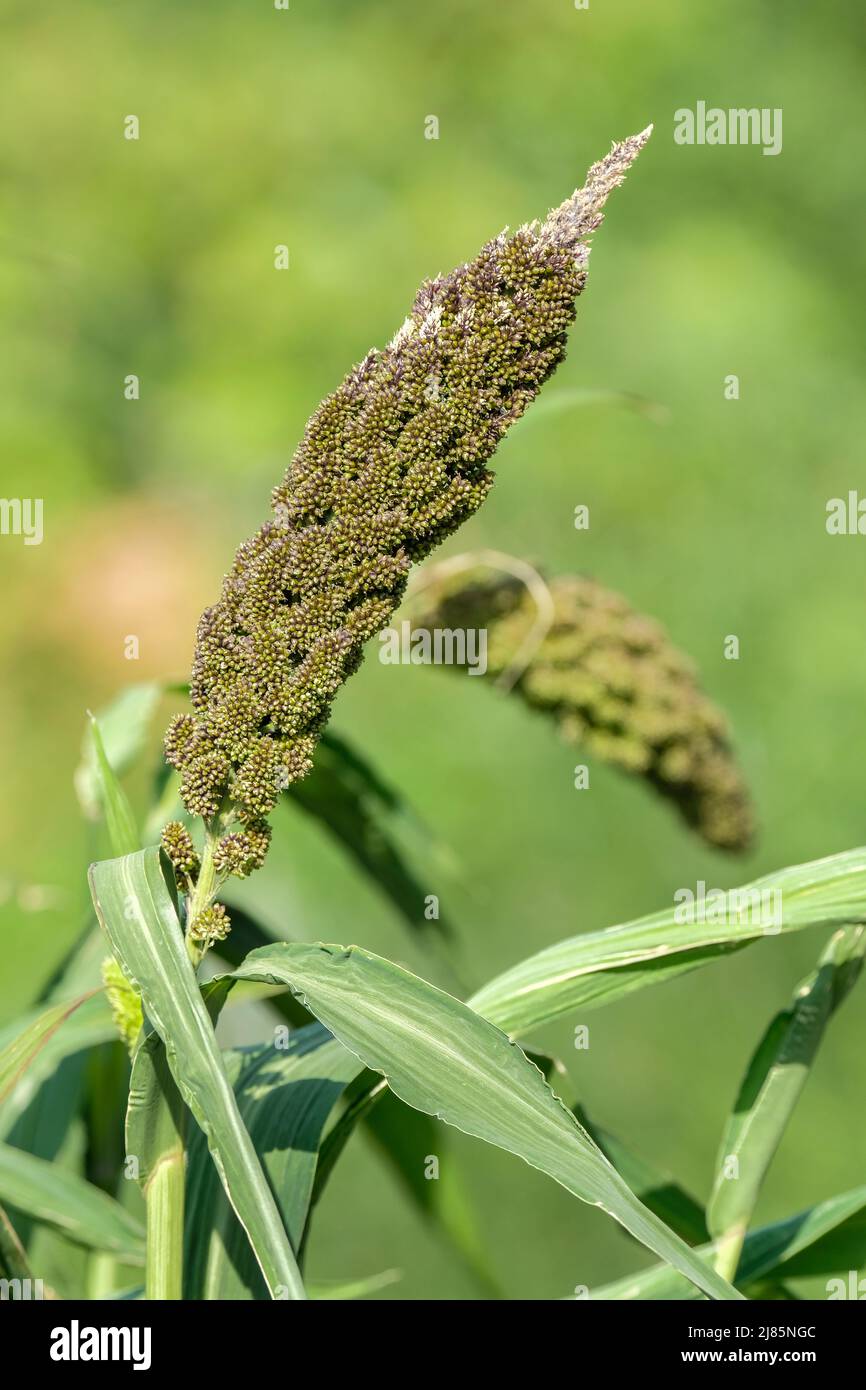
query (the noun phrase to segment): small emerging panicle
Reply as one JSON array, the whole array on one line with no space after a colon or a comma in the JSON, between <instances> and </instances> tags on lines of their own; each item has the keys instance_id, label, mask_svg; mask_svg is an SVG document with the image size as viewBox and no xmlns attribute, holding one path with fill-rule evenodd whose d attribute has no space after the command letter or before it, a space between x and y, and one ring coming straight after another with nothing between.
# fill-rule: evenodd
<instances>
[{"instance_id":1,"label":"small emerging panicle","mask_svg":"<svg viewBox=\"0 0 866 1390\"><path fill-rule=\"evenodd\" d=\"M475 567L456 573L444 566L441 580L434 571L413 606L413 625L424 628L483 629L487 632L487 675L495 678L510 670L517 653L527 653L512 687L529 706L551 715L564 739L644 779L675 804L683 817L710 845L729 850L747 849L754 831L750 798L729 743L725 717L700 689L691 663L654 620L634 610L623 597L584 577L559 577L546 586L553 606L550 626L532 641L539 615L534 598L518 579Z\"/></svg>"},{"instance_id":2,"label":"small emerging panicle","mask_svg":"<svg viewBox=\"0 0 866 1390\"><path fill-rule=\"evenodd\" d=\"M313 415L287 473L272 495L273 515L238 551L217 603L205 611L199 623L191 686L194 714L177 717L166 736L166 757L182 774L181 794L188 811L225 828L239 820L247 833L272 811L281 791L306 774L336 693L361 663L364 643L387 625L403 594L410 565L423 558L480 507L494 480L487 464L507 430L524 412L565 355L566 335L587 276L588 238L600 223L602 206L646 141L647 132L618 146L592 169L586 186L543 221L495 237L468 263L421 286L410 314L387 348L370 352ZM262 859L233 840L219 852L228 872L246 872Z\"/></svg>"},{"instance_id":3,"label":"small emerging panicle","mask_svg":"<svg viewBox=\"0 0 866 1390\"><path fill-rule=\"evenodd\" d=\"M216 901L203 909L195 916L189 927L189 936L202 949L202 953L216 943L224 940L229 934L231 927L230 917L224 905Z\"/></svg>"},{"instance_id":4,"label":"small emerging panicle","mask_svg":"<svg viewBox=\"0 0 866 1390\"><path fill-rule=\"evenodd\" d=\"M128 979L113 956L109 956L103 962L101 972L103 982L114 1022L120 1037L132 1056L143 1024L143 1012L140 994Z\"/></svg>"}]
</instances>

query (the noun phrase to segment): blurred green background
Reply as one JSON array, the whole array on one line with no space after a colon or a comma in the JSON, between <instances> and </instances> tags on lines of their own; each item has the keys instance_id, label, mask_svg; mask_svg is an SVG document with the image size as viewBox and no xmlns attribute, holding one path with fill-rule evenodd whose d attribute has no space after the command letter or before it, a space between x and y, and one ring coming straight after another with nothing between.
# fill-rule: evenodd
<instances>
[{"instance_id":1,"label":"blurred green background","mask_svg":"<svg viewBox=\"0 0 866 1390\"><path fill-rule=\"evenodd\" d=\"M82 927L87 856L106 851L83 826L72 786L85 715L132 681L187 674L197 614L214 596L237 542L259 525L309 414L367 348L393 335L421 279L470 257L491 234L547 212L612 142L655 121L655 134L600 231L568 359L547 393L589 388L635 391L668 408L666 424L608 404L527 417L501 449L494 495L448 549L487 545L600 579L661 620L698 663L706 689L728 710L762 825L756 852L737 862L706 850L643 786L594 765L590 792L572 790L573 754L515 703L441 672L368 663L339 699L334 727L357 742L460 858L461 875L428 884L460 927L458 977L467 990L546 943L655 909L699 877L718 887L863 842L864 538L826 535L825 504L863 481L865 335L854 309L864 270L862 148L866 94L861 6L805 0L593 0L584 12L567 0L429 0L294 0L286 13L269 3L5 0L0 91L0 291L4 387L0 409L4 496L44 497L44 544L0 537L3 795L0 804L1 1023L21 1011ZM766 943L709 970L590 1015L590 1050L575 1052L571 1019L538 1040L565 1056L578 1093L594 1117L705 1196L722 1123L752 1046L823 943L811 934ZM455 1135L488 1248L511 1298L552 1298L639 1267L647 1257L612 1224L512 1158ZM407 1203L362 1135L346 1153L317 1219L310 1259L313 1278L348 1278L395 1266L405 1275L384 1297L469 1298L480 1292ZM277 818L277 850L243 897L277 931L303 938L360 942L449 984L440 959L408 936L390 907L313 825L289 808ZM866 1134L858 995L834 1023L762 1199L759 1217L777 1218L861 1181ZM697 103L784 109L784 150L674 145L674 110ZM740 661L722 659L725 635L740 636ZM573 508L590 506L590 531L573 530ZM290 247L290 270L274 270L274 245ZM140 400L124 399L124 377L140 376ZM126 115L139 116L140 140L123 139ZM740 376L740 400L724 399L727 374ZM440 139L423 138L429 114L440 119ZM124 658L126 636L139 637L139 660Z\"/></svg>"}]
</instances>

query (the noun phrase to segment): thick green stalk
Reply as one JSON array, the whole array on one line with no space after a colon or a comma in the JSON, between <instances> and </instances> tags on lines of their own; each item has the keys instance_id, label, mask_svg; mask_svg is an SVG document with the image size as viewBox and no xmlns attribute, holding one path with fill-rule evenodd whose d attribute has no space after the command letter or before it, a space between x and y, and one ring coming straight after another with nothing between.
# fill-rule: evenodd
<instances>
[{"instance_id":1,"label":"thick green stalk","mask_svg":"<svg viewBox=\"0 0 866 1390\"><path fill-rule=\"evenodd\" d=\"M150 1177L145 1190L146 1206L146 1262L145 1295L148 1301L174 1301L182 1299L185 1171L185 1157L183 1147L179 1145L164 1154Z\"/></svg>"}]
</instances>

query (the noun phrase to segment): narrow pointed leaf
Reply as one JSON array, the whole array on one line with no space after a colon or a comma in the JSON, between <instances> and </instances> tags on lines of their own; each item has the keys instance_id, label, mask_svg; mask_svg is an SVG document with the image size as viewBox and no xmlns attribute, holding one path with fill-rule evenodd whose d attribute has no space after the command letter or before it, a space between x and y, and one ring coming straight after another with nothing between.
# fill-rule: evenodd
<instances>
[{"instance_id":1,"label":"narrow pointed leaf","mask_svg":"<svg viewBox=\"0 0 866 1390\"><path fill-rule=\"evenodd\" d=\"M745 1237L736 1283L743 1287L768 1277L783 1279L856 1267L845 1263L855 1253L866 1259L866 1186L830 1199L794 1216L750 1232ZM590 1299L672 1301L697 1299L701 1296L693 1284L669 1266L660 1264L640 1273L591 1290ZM709 1265L715 1258L721 1243L715 1240L696 1251ZM809 1264L808 1255L824 1246L825 1253L820 1260L820 1268ZM842 1263L829 1263L828 1252L833 1250L833 1238Z\"/></svg>"},{"instance_id":2,"label":"narrow pointed leaf","mask_svg":"<svg viewBox=\"0 0 866 1390\"><path fill-rule=\"evenodd\" d=\"M310 1297L320 1301L329 1300L350 1301L364 1298L399 1282L402 1277L402 1271L391 1269L372 1276L342 1283L312 1285L310 1289Z\"/></svg>"},{"instance_id":3,"label":"narrow pointed leaf","mask_svg":"<svg viewBox=\"0 0 866 1390\"><path fill-rule=\"evenodd\" d=\"M751 1061L721 1141L715 1183L706 1214L712 1236L731 1234L738 1240L749 1224L767 1171L804 1086L827 1025L859 976L866 947L866 929L855 925L835 933L813 973L797 987L791 1005L774 1018Z\"/></svg>"},{"instance_id":4,"label":"narrow pointed leaf","mask_svg":"<svg viewBox=\"0 0 866 1390\"><path fill-rule=\"evenodd\" d=\"M129 801L108 759L97 720L91 716L91 734L95 751L95 774L99 798L104 814L110 843L113 854L119 856L133 853L140 848L140 837L134 814Z\"/></svg>"},{"instance_id":5,"label":"narrow pointed leaf","mask_svg":"<svg viewBox=\"0 0 866 1390\"><path fill-rule=\"evenodd\" d=\"M68 1003L60 1006L61 1023L45 1037L0 1103L0 1138L12 1138L17 1145L34 1151L15 1128L26 1121L30 1126L54 1128L51 1115L37 1113L54 1105L60 1112L66 1108L66 1090L75 1089L71 1077L79 1064L83 1068L88 1050L116 1038L116 1032L104 994L100 991L88 996L71 1013L63 1014L69 1007ZM45 1017L44 1009L32 1020Z\"/></svg>"},{"instance_id":6,"label":"narrow pointed leaf","mask_svg":"<svg viewBox=\"0 0 866 1390\"><path fill-rule=\"evenodd\" d=\"M285 1048L268 1045L224 1053L226 1067L235 1092L239 1111L262 1161L294 1248L300 1250L309 1218L319 1152L325 1128L350 1085L363 1069L361 1062L316 1022L288 1036ZM190 1143L188 1167L185 1278L186 1299L231 1300L267 1297L266 1289L243 1232L220 1188L200 1135Z\"/></svg>"},{"instance_id":7,"label":"narrow pointed leaf","mask_svg":"<svg viewBox=\"0 0 866 1390\"><path fill-rule=\"evenodd\" d=\"M390 962L358 948L287 943L253 953L234 974L234 978L289 985L328 1029L370 1068L383 1074L394 1092L408 1104L517 1155L555 1179L575 1195L604 1209L651 1249L675 1265L716 1299L739 1296L637 1199L517 1045L459 1001Z\"/></svg>"},{"instance_id":8,"label":"narrow pointed leaf","mask_svg":"<svg viewBox=\"0 0 866 1390\"><path fill-rule=\"evenodd\" d=\"M150 722L163 692L162 684L151 682L128 686L97 715L102 752L115 777L120 777L134 765L144 746ZM100 819L105 804L103 780L98 747L92 736L92 724L88 722L82 746L82 758L74 777L76 791L83 811L89 819Z\"/></svg>"},{"instance_id":9,"label":"narrow pointed leaf","mask_svg":"<svg viewBox=\"0 0 866 1390\"><path fill-rule=\"evenodd\" d=\"M70 1015L91 996L86 993L73 1000L56 1005L29 1017L22 1027L12 1026L0 1052L0 1105L4 1102L16 1088L24 1074L48 1043L52 1036Z\"/></svg>"},{"instance_id":10,"label":"narrow pointed leaf","mask_svg":"<svg viewBox=\"0 0 866 1390\"><path fill-rule=\"evenodd\" d=\"M303 1297L303 1287L292 1249L270 1189L238 1109L207 1010L186 951L183 935L163 873L158 850L151 848L126 857L93 865L90 872L91 889L98 917L127 976L139 987L148 1019L165 1043L169 1065L181 1095L208 1138L211 1152L226 1191L254 1249L272 1297Z\"/></svg>"},{"instance_id":11,"label":"narrow pointed leaf","mask_svg":"<svg viewBox=\"0 0 866 1390\"><path fill-rule=\"evenodd\" d=\"M700 1203L667 1173L660 1172L607 1131L591 1121L583 1108L578 1106L575 1113L579 1121L640 1200L673 1230L692 1246L710 1240L703 1209Z\"/></svg>"},{"instance_id":12,"label":"narrow pointed leaf","mask_svg":"<svg viewBox=\"0 0 866 1390\"><path fill-rule=\"evenodd\" d=\"M563 1014L608 1003L641 988L665 981L765 937L815 926L838 927L866 920L866 848L861 848L780 871L723 894L719 901L693 914L698 920L682 920L689 915L681 904L626 924L570 938L525 960L483 987L469 1001L470 1007L512 1035L522 1035Z\"/></svg>"},{"instance_id":13,"label":"narrow pointed leaf","mask_svg":"<svg viewBox=\"0 0 866 1390\"><path fill-rule=\"evenodd\" d=\"M57 1164L47 1162L6 1144L0 1144L0 1200L42 1223L49 1225L76 1243L93 1249L110 1251L131 1262L142 1263L144 1251L144 1230L140 1223L116 1201L98 1188Z\"/></svg>"}]
</instances>

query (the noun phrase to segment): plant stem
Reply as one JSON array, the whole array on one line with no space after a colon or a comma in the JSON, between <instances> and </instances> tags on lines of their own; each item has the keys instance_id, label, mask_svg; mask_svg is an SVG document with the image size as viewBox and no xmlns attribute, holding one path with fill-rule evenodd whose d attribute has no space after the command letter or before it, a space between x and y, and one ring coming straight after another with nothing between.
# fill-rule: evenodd
<instances>
[{"instance_id":1,"label":"plant stem","mask_svg":"<svg viewBox=\"0 0 866 1390\"><path fill-rule=\"evenodd\" d=\"M182 1298L185 1166L183 1147L179 1146L164 1153L148 1182L146 1190L146 1259L145 1296L148 1301L176 1301Z\"/></svg>"},{"instance_id":2,"label":"plant stem","mask_svg":"<svg viewBox=\"0 0 866 1390\"><path fill-rule=\"evenodd\" d=\"M193 939L191 929L196 919L210 904L217 890L216 875L213 858L217 835L210 826L206 826L200 869L194 890L188 905L186 929L187 948L194 967L198 967L204 951Z\"/></svg>"},{"instance_id":3,"label":"plant stem","mask_svg":"<svg viewBox=\"0 0 866 1390\"><path fill-rule=\"evenodd\" d=\"M88 1299L98 1301L108 1298L115 1288L117 1268L117 1256L111 1252L101 1251L94 1251L91 1256L87 1267L86 1282Z\"/></svg>"},{"instance_id":4,"label":"plant stem","mask_svg":"<svg viewBox=\"0 0 866 1390\"><path fill-rule=\"evenodd\" d=\"M732 1227L720 1240L714 1262L717 1273L733 1285L739 1263L747 1227L743 1224Z\"/></svg>"},{"instance_id":5,"label":"plant stem","mask_svg":"<svg viewBox=\"0 0 866 1390\"><path fill-rule=\"evenodd\" d=\"M202 910L209 905L216 888L216 877L213 859L216 836L210 827L206 827L204 844L202 852L201 865L196 884L190 903L189 912L189 923L191 924Z\"/></svg>"}]
</instances>

